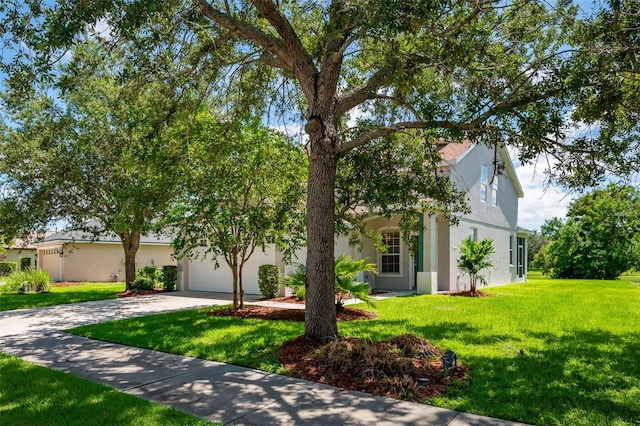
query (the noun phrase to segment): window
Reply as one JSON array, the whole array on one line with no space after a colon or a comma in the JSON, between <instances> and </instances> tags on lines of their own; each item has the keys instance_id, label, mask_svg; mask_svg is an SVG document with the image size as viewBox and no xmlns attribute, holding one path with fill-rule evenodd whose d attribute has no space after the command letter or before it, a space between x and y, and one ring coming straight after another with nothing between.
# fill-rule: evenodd
<instances>
[{"instance_id":1,"label":"window","mask_svg":"<svg viewBox=\"0 0 640 426\"><path fill-rule=\"evenodd\" d=\"M400 256L400 233L397 231L384 231L381 233L383 242L387 248L387 252L380 255L380 267L379 269L381 274L400 274L400 263L401 265Z\"/></svg>"},{"instance_id":2,"label":"window","mask_svg":"<svg viewBox=\"0 0 640 426\"><path fill-rule=\"evenodd\" d=\"M518 277L523 277L525 274L525 239L521 237L517 237L517 267Z\"/></svg>"},{"instance_id":3,"label":"window","mask_svg":"<svg viewBox=\"0 0 640 426\"><path fill-rule=\"evenodd\" d=\"M493 207L497 206L498 188L498 177L494 175L493 181L491 187L491 201Z\"/></svg>"},{"instance_id":4,"label":"window","mask_svg":"<svg viewBox=\"0 0 640 426\"><path fill-rule=\"evenodd\" d=\"M492 179L489 179L489 168L486 166L482 166L481 169L480 197L481 202L488 202L489 192L490 190L491 202L492 206L497 206L498 190L498 180L497 176L492 176Z\"/></svg>"},{"instance_id":5,"label":"window","mask_svg":"<svg viewBox=\"0 0 640 426\"><path fill-rule=\"evenodd\" d=\"M488 167L486 166L482 166L481 169L481 179L480 194L480 198L481 202L485 202L487 201L488 183Z\"/></svg>"},{"instance_id":6,"label":"window","mask_svg":"<svg viewBox=\"0 0 640 426\"><path fill-rule=\"evenodd\" d=\"M470 231L469 236L472 240L473 241L477 241L478 239L478 232L477 228L470 228Z\"/></svg>"},{"instance_id":7,"label":"window","mask_svg":"<svg viewBox=\"0 0 640 426\"><path fill-rule=\"evenodd\" d=\"M509 241L509 263L510 265L514 265L514 256L513 258L514 250L514 237L515 236L511 235Z\"/></svg>"}]
</instances>

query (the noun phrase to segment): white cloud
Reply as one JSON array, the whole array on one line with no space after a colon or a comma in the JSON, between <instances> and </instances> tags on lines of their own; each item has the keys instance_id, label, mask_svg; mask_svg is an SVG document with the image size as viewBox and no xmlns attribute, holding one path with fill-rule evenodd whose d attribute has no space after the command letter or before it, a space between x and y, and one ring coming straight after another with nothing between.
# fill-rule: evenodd
<instances>
[{"instance_id":1,"label":"white cloud","mask_svg":"<svg viewBox=\"0 0 640 426\"><path fill-rule=\"evenodd\" d=\"M293 140L302 145L305 145L308 141L308 136L305 131L302 125L294 122L289 122L285 123L282 123L275 125L268 126L282 133Z\"/></svg>"},{"instance_id":2,"label":"white cloud","mask_svg":"<svg viewBox=\"0 0 640 426\"><path fill-rule=\"evenodd\" d=\"M518 224L526 228L533 230L538 230L545 220L555 217L562 218L566 216L568 205L576 198L575 194L554 186L547 181L544 171L550 167L553 167L553 159L540 158L533 164L520 165L516 164L516 171L524 192L524 198L519 200Z\"/></svg>"}]
</instances>

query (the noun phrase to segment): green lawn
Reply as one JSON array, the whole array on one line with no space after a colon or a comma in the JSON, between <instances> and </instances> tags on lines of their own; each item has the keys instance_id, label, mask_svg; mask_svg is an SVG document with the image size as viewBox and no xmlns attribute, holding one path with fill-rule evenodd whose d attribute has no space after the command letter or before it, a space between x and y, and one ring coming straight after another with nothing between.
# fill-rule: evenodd
<instances>
[{"instance_id":1,"label":"green lawn","mask_svg":"<svg viewBox=\"0 0 640 426\"><path fill-rule=\"evenodd\" d=\"M538 275L531 277L529 283L484 289L495 297L473 299L438 295L411 296L378 301L378 318L374 320L339 324L341 334L378 340L409 332L428 338L441 347L451 349L458 353L460 360L472 368L472 382L466 390L451 390L450 394L427 402L435 405L478 414L536 424L637 425L640 420L640 285L629 280L607 281L551 280ZM276 354L282 342L303 333L303 325L298 323L260 321L205 316L206 309L178 312L78 328L73 332L94 338L280 372Z\"/></svg>"},{"instance_id":2,"label":"green lawn","mask_svg":"<svg viewBox=\"0 0 640 426\"><path fill-rule=\"evenodd\" d=\"M52 286L50 293L36 293L14 294L0 292L0 311L20 309L88 301L116 298L116 293L125 291L125 284L122 282L111 282L109 283L88 283L76 286L60 287L56 287Z\"/></svg>"},{"instance_id":3,"label":"green lawn","mask_svg":"<svg viewBox=\"0 0 640 426\"><path fill-rule=\"evenodd\" d=\"M37 366L15 357L0 353L0 424L5 425L181 425L207 425L212 423L167 407L146 401L105 386L62 372Z\"/></svg>"}]
</instances>

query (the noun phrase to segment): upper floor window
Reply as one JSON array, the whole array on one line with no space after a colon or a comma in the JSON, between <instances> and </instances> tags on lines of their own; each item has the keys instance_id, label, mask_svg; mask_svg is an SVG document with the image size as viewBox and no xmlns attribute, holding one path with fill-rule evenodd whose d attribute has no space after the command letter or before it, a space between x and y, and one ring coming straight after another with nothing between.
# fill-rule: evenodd
<instances>
[{"instance_id":1,"label":"upper floor window","mask_svg":"<svg viewBox=\"0 0 640 426\"><path fill-rule=\"evenodd\" d=\"M477 242L478 240L478 229L474 227L472 227L471 229L470 227L469 237L472 241Z\"/></svg>"},{"instance_id":2,"label":"upper floor window","mask_svg":"<svg viewBox=\"0 0 640 426\"><path fill-rule=\"evenodd\" d=\"M383 231L381 234L383 243L387 246L387 252L380 255L380 261L379 270L381 274L400 274L400 266L401 262L400 255L401 254L400 245L401 240L399 231Z\"/></svg>"},{"instance_id":3,"label":"upper floor window","mask_svg":"<svg viewBox=\"0 0 640 426\"><path fill-rule=\"evenodd\" d=\"M497 176L493 178L493 181L491 185L491 200L492 206L497 206L498 190L498 181Z\"/></svg>"},{"instance_id":4,"label":"upper floor window","mask_svg":"<svg viewBox=\"0 0 640 426\"><path fill-rule=\"evenodd\" d=\"M498 190L498 179L494 176L490 179L488 166L481 166L480 198L481 202L487 202L490 195L491 201L492 206L497 206Z\"/></svg>"},{"instance_id":5,"label":"upper floor window","mask_svg":"<svg viewBox=\"0 0 640 426\"><path fill-rule=\"evenodd\" d=\"M488 191L489 177L488 179L488 167L486 166L482 166L481 169L481 173L480 194L480 198L481 202L485 202L487 201Z\"/></svg>"}]
</instances>

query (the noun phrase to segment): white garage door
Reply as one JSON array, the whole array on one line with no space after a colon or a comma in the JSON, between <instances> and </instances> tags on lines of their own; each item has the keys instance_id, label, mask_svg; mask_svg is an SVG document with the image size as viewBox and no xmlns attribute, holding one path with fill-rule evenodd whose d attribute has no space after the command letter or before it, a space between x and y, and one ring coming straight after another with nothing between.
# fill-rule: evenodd
<instances>
[{"instance_id":1,"label":"white garage door","mask_svg":"<svg viewBox=\"0 0 640 426\"><path fill-rule=\"evenodd\" d=\"M189 284L188 289L196 291L203 291L233 293L233 283L231 270L223 259L219 259L219 269L214 268L215 262L211 260L195 260L189 261ZM258 283L258 269L261 264L275 264L275 249L267 249L267 253L257 250L244 266L243 271L243 286L246 294L260 294Z\"/></svg>"}]
</instances>

